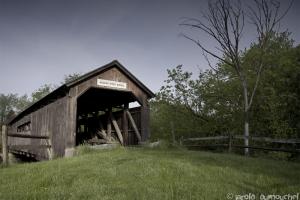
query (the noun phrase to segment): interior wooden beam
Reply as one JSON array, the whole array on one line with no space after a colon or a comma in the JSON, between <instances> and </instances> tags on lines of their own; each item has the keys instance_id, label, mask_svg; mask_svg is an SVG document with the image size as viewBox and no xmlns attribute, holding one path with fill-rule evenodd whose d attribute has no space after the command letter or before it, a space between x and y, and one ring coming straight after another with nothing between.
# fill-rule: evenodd
<instances>
[{"instance_id":1,"label":"interior wooden beam","mask_svg":"<svg viewBox=\"0 0 300 200\"><path fill-rule=\"evenodd\" d=\"M122 145L124 145L123 137L120 130L118 125L111 111L110 113L110 117L113 125L116 131L118 137L121 144Z\"/></svg>"},{"instance_id":2,"label":"interior wooden beam","mask_svg":"<svg viewBox=\"0 0 300 200\"><path fill-rule=\"evenodd\" d=\"M128 118L126 113L127 109L128 111L129 105L128 103L125 103L123 108L122 117L122 127L124 140L124 144L127 145L129 144L129 140L128 127Z\"/></svg>"},{"instance_id":3,"label":"interior wooden beam","mask_svg":"<svg viewBox=\"0 0 300 200\"><path fill-rule=\"evenodd\" d=\"M133 128L139 143L141 142L141 137L140 132L139 132L137 127L132 117L131 113L127 110L126 109L126 113Z\"/></svg>"},{"instance_id":4,"label":"interior wooden beam","mask_svg":"<svg viewBox=\"0 0 300 200\"><path fill-rule=\"evenodd\" d=\"M111 131L112 133L111 125L110 114L112 110L111 107L107 113L107 137L110 141L111 139Z\"/></svg>"}]
</instances>

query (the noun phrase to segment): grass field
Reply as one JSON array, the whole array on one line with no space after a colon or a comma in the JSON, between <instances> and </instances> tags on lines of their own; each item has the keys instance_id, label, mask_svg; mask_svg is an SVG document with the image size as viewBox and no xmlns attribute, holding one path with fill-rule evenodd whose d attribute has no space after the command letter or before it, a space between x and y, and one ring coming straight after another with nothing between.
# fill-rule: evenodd
<instances>
[{"instance_id":1,"label":"grass field","mask_svg":"<svg viewBox=\"0 0 300 200\"><path fill-rule=\"evenodd\" d=\"M247 158L235 155L181 150L168 150L164 149L158 150L126 148L119 148L112 150L90 151L83 150L81 155L72 158L27 164L18 164L5 168L0 168L0 199L120 199L229 199L235 199L236 195L245 195L249 193L257 194L295 194L300 192L300 163L254 158Z\"/></svg>"}]
</instances>

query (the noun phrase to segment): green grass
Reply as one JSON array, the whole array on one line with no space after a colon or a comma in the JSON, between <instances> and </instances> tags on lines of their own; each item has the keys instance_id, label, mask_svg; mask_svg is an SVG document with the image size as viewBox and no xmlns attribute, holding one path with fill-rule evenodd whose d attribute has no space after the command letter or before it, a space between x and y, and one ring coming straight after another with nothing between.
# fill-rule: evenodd
<instances>
[{"instance_id":1,"label":"green grass","mask_svg":"<svg viewBox=\"0 0 300 200\"><path fill-rule=\"evenodd\" d=\"M284 161L250 158L235 155L179 150L171 150L129 149L119 148L112 150L92 151L72 158L27 164L18 164L5 168L0 169L0 199L120 199L225 199L228 193L243 195L248 193L261 194L294 194L300 191L300 164Z\"/></svg>"}]
</instances>

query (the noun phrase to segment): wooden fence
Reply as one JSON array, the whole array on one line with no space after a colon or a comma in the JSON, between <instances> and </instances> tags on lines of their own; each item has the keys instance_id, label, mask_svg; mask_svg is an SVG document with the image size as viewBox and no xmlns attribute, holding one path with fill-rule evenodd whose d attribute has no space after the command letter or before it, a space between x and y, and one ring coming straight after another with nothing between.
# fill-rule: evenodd
<instances>
[{"instance_id":1,"label":"wooden fence","mask_svg":"<svg viewBox=\"0 0 300 200\"><path fill-rule=\"evenodd\" d=\"M245 148L261 150L268 151L275 151L300 154L300 139L277 139L265 137L249 136L248 137L240 135L229 135L227 136L216 136L208 137L190 138L182 139L180 140L180 144L187 147L227 147L229 152L231 152L233 147L234 148ZM247 137L251 142L251 140L257 142L263 142L275 144L279 144L292 145L292 148L271 148L260 146L253 146L237 145L233 143L236 141L243 140ZM193 144L194 142L198 142L201 141L223 141L223 143L217 144ZM190 142L192 142L192 144L186 144Z\"/></svg>"}]
</instances>

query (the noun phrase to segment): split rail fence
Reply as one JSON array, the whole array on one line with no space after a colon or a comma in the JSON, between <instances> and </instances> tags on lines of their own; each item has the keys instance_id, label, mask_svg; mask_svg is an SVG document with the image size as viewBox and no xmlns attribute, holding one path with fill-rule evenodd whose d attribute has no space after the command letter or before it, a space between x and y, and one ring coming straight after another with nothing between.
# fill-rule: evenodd
<instances>
[{"instance_id":1,"label":"split rail fence","mask_svg":"<svg viewBox=\"0 0 300 200\"><path fill-rule=\"evenodd\" d=\"M228 151L231 152L233 148L239 148L241 149L246 148L267 151L272 151L292 153L299 154L300 152L300 139L276 139L267 137L263 137L251 136L246 137L242 135L228 135L226 136L216 136L208 137L188 138L182 139L180 140L180 144L186 147L204 147L202 148L209 147L221 147L228 148ZM241 143L247 137L250 141L254 141L251 143L258 142L262 142L272 144L276 144L280 146L285 146L283 147L276 148L274 147L270 147L255 145L251 145L247 146L238 144L234 144L237 142ZM210 142L212 143L212 141L218 141L218 143L216 144L206 144ZM195 143L195 142L207 142L204 144Z\"/></svg>"}]
</instances>

